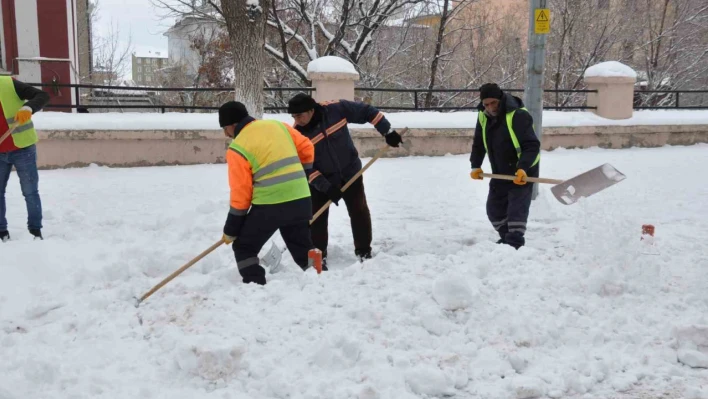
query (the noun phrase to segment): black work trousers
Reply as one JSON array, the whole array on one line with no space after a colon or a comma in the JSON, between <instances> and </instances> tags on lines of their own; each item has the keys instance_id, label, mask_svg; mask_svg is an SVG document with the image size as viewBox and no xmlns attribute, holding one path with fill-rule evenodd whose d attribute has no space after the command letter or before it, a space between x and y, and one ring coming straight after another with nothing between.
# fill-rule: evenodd
<instances>
[{"instance_id":1,"label":"black work trousers","mask_svg":"<svg viewBox=\"0 0 708 399\"><path fill-rule=\"evenodd\" d=\"M279 230L284 241L294 261L304 270L308 267L308 251L314 248L310 235L309 224L312 215L311 208L311 200L310 197L280 204L268 205L253 205L247 215L240 233L236 241L232 244L238 267L244 283L254 282L260 284L266 284L265 269L260 265L259 252L274 233Z\"/></svg>"},{"instance_id":2,"label":"black work trousers","mask_svg":"<svg viewBox=\"0 0 708 399\"><path fill-rule=\"evenodd\" d=\"M372 233L371 217L366 198L363 181L363 176L360 176L347 190L342 193L342 198L348 210L356 255L361 257L370 256L371 251ZM328 234L328 222L329 208L311 225L312 238L314 246L322 251L323 258L327 258ZM329 199L327 195L311 188L313 213L316 213L320 208L326 204Z\"/></svg>"},{"instance_id":3,"label":"black work trousers","mask_svg":"<svg viewBox=\"0 0 708 399\"><path fill-rule=\"evenodd\" d=\"M517 185L510 181L497 181L490 182L488 198L486 206L488 218L495 229L499 234L502 243L508 244L518 249L525 244L525 235L527 223L532 197L533 183L528 183L524 185Z\"/></svg>"}]
</instances>

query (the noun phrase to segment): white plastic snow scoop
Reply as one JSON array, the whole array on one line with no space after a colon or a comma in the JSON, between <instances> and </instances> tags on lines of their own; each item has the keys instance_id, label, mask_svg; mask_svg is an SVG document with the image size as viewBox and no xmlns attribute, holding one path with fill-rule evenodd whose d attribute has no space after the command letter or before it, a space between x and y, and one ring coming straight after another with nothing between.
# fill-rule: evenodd
<instances>
[{"instance_id":1,"label":"white plastic snow scoop","mask_svg":"<svg viewBox=\"0 0 708 399\"><path fill-rule=\"evenodd\" d=\"M527 177L526 180L530 182L554 184L551 191L557 200L565 205L569 205L575 203L581 198L588 197L613 185L625 179L627 177L611 165L606 163L567 180L562 180L543 178ZM482 173L481 176L485 177L509 180L515 180L515 176L508 175L490 174Z\"/></svg>"},{"instance_id":2,"label":"white plastic snow scoop","mask_svg":"<svg viewBox=\"0 0 708 399\"><path fill-rule=\"evenodd\" d=\"M283 250L282 250L276 245L274 241L271 241L271 245L269 249L266 254L261 257L261 264L269 269L271 273L277 272L280 268L281 264Z\"/></svg>"}]
</instances>

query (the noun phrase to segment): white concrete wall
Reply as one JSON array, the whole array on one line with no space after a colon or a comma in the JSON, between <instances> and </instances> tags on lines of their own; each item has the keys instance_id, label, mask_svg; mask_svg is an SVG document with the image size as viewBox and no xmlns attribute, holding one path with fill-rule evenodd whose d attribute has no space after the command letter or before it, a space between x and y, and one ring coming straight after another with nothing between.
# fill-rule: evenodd
<instances>
[{"instance_id":1,"label":"white concrete wall","mask_svg":"<svg viewBox=\"0 0 708 399\"><path fill-rule=\"evenodd\" d=\"M205 130L59 130L55 131L39 129L38 162L41 169L85 166L92 163L117 167L202 164L211 163L223 163L229 142L219 129ZM604 148L659 147L667 145L689 145L708 142L708 125L644 125L640 126L589 126L545 128L542 143L542 149L600 147ZM384 157L417 156L443 156L447 154L469 154L474 134L474 128L464 129L411 129L405 136L401 148L386 153ZM380 134L373 129L357 129L351 129L353 139L361 157L371 157L385 144Z\"/></svg>"},{"instance_id":2,"label":"white concrete wall","mask_svg":"<svg viewBox=\"0 0 708 399\"><path fill-rule=\"evenodd\" d=\"M17 32L18 54L18 59L40 57L39 35L37 11L37 0L15 0L15 9ZM35 61L19 61L19 80L27 82L41 82L41 71L40 64Z\"/></svg>"},{"instance_id":3,"label":"white concrete wall","mask_svg":"<svg viewBox=\"0 0 708 399\"><path fill-rule=\"evenodd\" d=\"M69 40L69 58L71 63L70 82L72 84L76 84L80 82L78 52L76 47L78 42L78 27L76 21L77 16L76 1L74 0L66 0L67 8L67 19ZM72 89L71 92L71 100L72 104L76 104L76 91ZM76 112L75 108L70 112Z\"/></svg>"}]
</instances>

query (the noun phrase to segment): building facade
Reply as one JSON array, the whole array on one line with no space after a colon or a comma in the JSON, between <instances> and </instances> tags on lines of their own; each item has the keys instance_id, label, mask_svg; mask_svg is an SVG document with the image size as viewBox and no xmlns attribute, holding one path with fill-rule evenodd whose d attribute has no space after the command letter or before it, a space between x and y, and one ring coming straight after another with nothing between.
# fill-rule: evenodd
<instances>
[{"instance_id":1,"label":"building facade","mask_svg":"<svg viewBox=\"0 0 708 399\"><path fill-rule=\"evenodd\" d=\"M192 46L196 39L207 43L217 39L219 35L224 30L212 19L204 18L202 14L214 12L205 2L201 2L200 13L188 14L178 19L174 25L167 30L164 34L168 39L169 64L173 67L182 69L185 73L188 79L192 79L196 76L201 64L201 58L199 54Z\"/></svg>"},{"instance_id":2,"label":"building facade","mask_svg":"<svg viewBox=\"0 0 708 399\"><path fill-rule=\"evenodd\" d=\"M74 84L80 81L80 54L86 51L80 51L78 37L78 2L82 3L82 11L87 9L88 0L0 0L0 74L9 75L28 83L59 84ZM50 94L52 105L69 105L76 104L75 91L70 88L46 86L42 88ZM69 108L53 109L69 112L76 111Z\"/></svg>"},{"instance_id":3,"label":"building facade","mask_svg":"<svg viewBox=\"0 0 708 399\"><path fill-rule=\"evenodd\" d=\"M158 51L148 51L146 52L141 52L133 53L132 58L132 79L137 85L144 86L157 85L160 80L160 76L161 70L167 66L168 56L164 52Z\"/></svg>"}]
</instances>

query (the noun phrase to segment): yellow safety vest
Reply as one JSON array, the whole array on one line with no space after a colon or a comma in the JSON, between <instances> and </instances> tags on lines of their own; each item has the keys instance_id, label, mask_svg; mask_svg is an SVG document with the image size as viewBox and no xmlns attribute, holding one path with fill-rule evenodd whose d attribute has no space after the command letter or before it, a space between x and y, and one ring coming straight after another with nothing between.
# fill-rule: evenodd
<instances>
[{"instance_id":1,"label":"yellow safety vest","mask_svg":"<svg viewBox=\"0 0 708 399\"><path fill-rule=\"evenodd\" d=\"M294 143L286 126L276 120L256 120L245 127L230 144L229 148L243 156L250 163L253 175L253 193L251 203L255 205L276 204L295 200L311 196L308 182Z\"/></svg>"},{"instance_id":2,"label":"yellow safety vest","mask_svg":"<svg viewBox=\"0 0 708 399\"><path fill-rule=\"evenodd\" d=\"M8 125L11 126L15 121L14 117L21 107L25 105L25 100L20 99L15 90L12 78L8 76L0 76L0 103L3 109L4 115ZM31 120L24 124L17 126L11 136L16 147L21 148L26 148L38 142L38 135ZM0 132L1 135L6 132Z\"/></svg>"},{"instance_id":3,"label":"yellow safety vest","mask_svg":"<svg viewBox=\"0 0 708 399\"><path fill-rule=\"evenodd\" d=\"M511 137L512 142L515 148L517 156L517 159L520 159L522 151L517 137L514 131L512 121L516 110L506 113L506 119L507 127ZM482 130L483 141L485 149L488 152L486 133L486 129L487 119L486 114L482 111L478 111L478 119L480 123ZM534 162L531 166L532 167L539 163L540 159L540 151ZM522 107L521 109L528 112L526 108Z\"/></svg>"}]
</instances>

